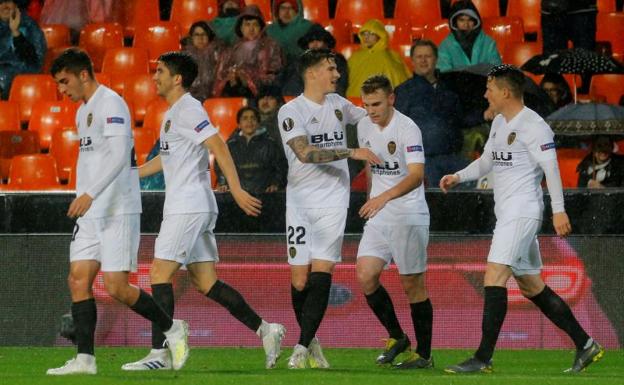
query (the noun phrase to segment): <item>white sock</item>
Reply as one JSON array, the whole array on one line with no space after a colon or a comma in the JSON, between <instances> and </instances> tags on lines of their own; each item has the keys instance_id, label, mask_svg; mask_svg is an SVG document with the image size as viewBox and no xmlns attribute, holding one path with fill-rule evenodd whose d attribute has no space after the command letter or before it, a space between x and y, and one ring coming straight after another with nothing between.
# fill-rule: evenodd
<instances>
[{"instance_id":1,"label":"white sock","mask_svg":"<svg viewBox=\"0 0 624 385\"><path fill-rule=\"evenodd\" d=\"M262 320L262 322L259 328L257 329L256 334L260 337L262 338L269 333L270 329L270 325L264 320Z\"/></svg>"}]
</instances>

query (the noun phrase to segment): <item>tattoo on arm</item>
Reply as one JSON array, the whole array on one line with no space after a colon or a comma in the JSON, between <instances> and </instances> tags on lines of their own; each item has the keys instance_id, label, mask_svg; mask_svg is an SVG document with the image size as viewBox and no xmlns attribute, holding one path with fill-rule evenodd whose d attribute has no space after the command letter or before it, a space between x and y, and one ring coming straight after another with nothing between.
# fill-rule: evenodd
<instances>
[{"instance_id":1,"label":"tattoo on arm","mask_svg":"<svg viewBox=\"0 0 624 385\"><path fill-rule=\"evenodd\" d=\"M305 163L326 163L347 158L352 155L353 149L320 149L314 146L309 145L308 141L306 136L298 136L287 142L299 160Z\"/></svg>"}]
</instances>

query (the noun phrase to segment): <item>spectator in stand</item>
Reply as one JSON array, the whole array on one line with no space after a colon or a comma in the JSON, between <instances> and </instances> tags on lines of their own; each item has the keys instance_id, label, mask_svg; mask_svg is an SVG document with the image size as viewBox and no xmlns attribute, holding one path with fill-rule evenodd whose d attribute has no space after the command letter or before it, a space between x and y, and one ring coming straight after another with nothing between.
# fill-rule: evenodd
<instances>
[{"instance_id":1,"label":"spectator in stand","mask_svg":"<svg viewBox=\"0 0 624 385\"><path fill-rule=\"evenodd\" d=\"M396 99L395 108L413 120L421 130L426 159L425 178L427 186L437 187L441 178L445 175L465 167L468 163L466 159L459 155L463 143L462 122L462 108L459 96L448 87L446 83L438 78L439 72L436 68L438 50L435 44L428 40L416 40L411 47L411 56L414 67L414 76L399 86L395 90Z\"/></svg>"},{"instance_id":2,"label":"spectator in stand","mask_svg":"<svg viewBox=\"0 0 624 385\"><path fill-rule=\"evenodd\" d=\"M244 8L238 18L235 27L235 31L239 39L232 47L223 51L219 61L213 95L217 97L244 97L253 98L257 95L259 87L266 85L276 84L280 73L284 66L284 58L278 43L266 35L264 18L259 8L255 5L251 5Z\"/></svg>"},{"instance_id":3,"label":"spectator in stand","mask_svg":"<svg viewBox=\"0 0 624 385\"><path fill-rule=\"evenodd\" d=\"M451 32L441 43L439 47L439 56L437 64L437 68L442 72L449 71L481 63L487 63L495 65L501 64L501 58L494 40L482 31L482 24L480 15L474 4L469 0L460 0L452 4L449 21L449 25Z\"/></svg>"},{"instance_id":4,"label":"spectator in stand","mask_svg":"<svg viewBox=\"0 0 624 385\"><path fill-rule=\"evenodd\" d=\"M592 143L592 152L583 159L576 169L579 174L578 185L579 188L591 188L624 187L624 157L613 153L614 145L614 139L610 136L597 136Z\"/></svg>"},{"instance_id":5,"label":"spectator in stand","mask_svg":"<svg viewBox=\"0 0 624 385\"><path fill-rule=\"evenodd\" d=\"M238 17L241 11L245 6L244 0L218 0L218 16L213 19L210 23L212 29L216 34L218 39L219 39L230 45L234 44L237 38L234 28Z\"/></svg>"},{"instance_id":6,"label":"spectator in stand","mask_svg":"<svg viewBox=\"0 0 624 385\"><path fill-rule=\"evenodd\" d=\"M557 0L541 0L541 19L543 39L543 53L547 54L560 50L568 48L568 40L571 40L575 48L584 48L592 51L595 49L596 37L596 19L597 11L596 0L569 0L565 1Z\"/></svg>"},{"instance_id":7,"label":"spectator in stand","mask_svg":"<svg viewBox=\"0 0 624 385\"><path fill-rule=\"evenodd\" d=\"M347 97L359 97L361 92L361 87L364 81L373 75L380 74L385 74L390 80L394 88L411 77L409 70L398 53L390 49L388 45L389 37L382 22L375 19L370 19L360 29L358 33L361 44L361 48L352 54L348 61L349 81L347 92Z\"/></svg>"},{"instance_id":8,"label":"spectator in stand","mask_svg":"<svg viewBox=\"0 0 624 385\"><path fill-rule=\"evenodd\" d=\"M239 127L238 134L233 135L228 139L227 144L235 164L241 185L244 189L252 194L257 194L275 192L284 188L287 168L286 161L279 149L277 143L263 130L259 129L260 113L254 107L242 107L237 114L237 120ZM227 183L218 165L216 165L217 181L218 181L217 192L228 192Z\"/></svg>"},{"instance_id":9,"label":"spectator in stand","mask_svg":"<svg viewBox=\"0 0 624 385\"><path fill-rule=\"evenodd\" d=\"M540 87L544 90L552 101L556 108L560 108L573 102L572 96L569 85L561 74L553 73L547 73L545 75L540 83Z\"/></svg>"},{"instance_id":10,"label":"spectator in stand","mask_svg":"<svg viewBox=\"0 0 624 385\"><path fill-rule=\"evenodd\" d=\"M277 143L281 143L281 136L279 130L277 115L280 108L285 102L280 90L278 86L266 86L261 87L255 100L255 107L258 111L260 116L259 121L260 129L264 129L271 138ZM281 152L283 153L283 147L280 145Z\"/></svg>"},{"instance_id":11,"label":"spectator in stand","mask_svg":"<svg viewBox=\"0 0 624 385\"><path fill-rule=\"evenodd\" d=\"M3 99L7 99L13 79L16 75L24 73L37 73L41 71L46 48L46 41L43 33L34 20L21 10L13 0L0 0L0 92Z\"/></svg>"},{"instance_id":12,"label":"spectator in stand","mask_svg":"<svg viewBox=\"0 0 624 385\"><path fill-rule=\"evenodd\" d=\"M199 21L192 24L189 31L189 35L182 40L183 50L187 51L195 60L198 64L198 75L190 89L191 95L202 102L206 99L211 97L215 78L215 74L220 50L224 49L223 43L217 39L215 34L207 22L203 21Z\"/></svg>"},{"instance_id":13,"label":"spectator in stand","mask_svg":"<svg viewBox=\"0 0 624 385\"><path fill-rule=\"evenodd\" d=\"M348 86L349 79L347 61L343 55L334 51L336 40L324 27L319 24L313 24L308 30L308 32L297 41L302 51L310 49L328 49L333 51L335 55L335 60L340 77L335 92L344 97ZM298 70L298 58L293 62L289 62L284 72L282 84L283 84L282 91L283 95L290 95L297 96L303 92L303 81Z\"/></svg>"},{"instance_id":14,"label":"spectator in stand","mask_svg":"<svg viewBox=\"0 0 624 385\"><path fill-rule=\"evenodd\" d=\"M299 56L303 51L297 41L308 31L312 24L311 22L303 17L303 8L301 0L275 0L273 3L273 23L267 27L266 31L268 36L272 38L279 43L286 59L286 63L297 62Z\"/></svg>"}]
</instances>

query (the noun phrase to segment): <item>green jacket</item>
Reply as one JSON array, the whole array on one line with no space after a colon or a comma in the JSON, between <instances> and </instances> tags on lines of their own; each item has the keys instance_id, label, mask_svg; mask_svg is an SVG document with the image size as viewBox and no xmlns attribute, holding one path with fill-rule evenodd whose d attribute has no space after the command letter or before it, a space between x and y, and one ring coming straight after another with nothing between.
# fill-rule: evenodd
<instances>
[{"instance_id":1,"label":"green jacket","mask_svg":"<svg viewBox=\"0 0 624 385\"><path fill-rule=\"evenodd\" d=\"M301 0L297 0L298 8L298 14L289 24L285 25L281 24L278 20L278 11L277 2L273 1L273 20L272 24L267 26L266 31L267 35L277 41L285 55L287 63L293 60L297 60L299 56L303 51L298 44L298 40L304 35L305 35L312 24L313 23L303 17L303 6Z\"/></svg>"},{"instance_id":2,"label":"green jacket","mask_svg":"<svg viewBox=\"0 0 624 385\"><path fill-rule=\"evenodd\" d=\"M469 59L451 32L440 44L438 54L437 69L443 72L449 71L463 67L481 63L487 63L497 65L502 63L495 41L491 38L481 31L476 39L472 49L471 59Z\"/></svg>"}]
</instances>

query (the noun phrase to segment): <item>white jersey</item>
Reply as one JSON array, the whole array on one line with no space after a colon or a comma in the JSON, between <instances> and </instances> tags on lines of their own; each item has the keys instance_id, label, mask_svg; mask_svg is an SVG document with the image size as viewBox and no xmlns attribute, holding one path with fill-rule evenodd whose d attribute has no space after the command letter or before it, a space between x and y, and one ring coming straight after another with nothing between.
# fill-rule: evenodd
<instances>
[{"instance_id":1,"label":"white jersey","mask_svg":"<svg viewBox=\"0 0 624 385\"><path fill-rule=\"evenodd\" d=\"M325 163L301 163L287 143L290 139L301 136L306 136L309 144L321 149L346 149L346 124L355 124L366 115L365 110L355 106L346 99L336 94L327 94L322 105L312 102L302 94L280 108L278 115L278 121L283 144L288 162L287 206L306 208L349 207L350 179L346 159Z\"/></svg>"},{"instance_id":2,"label":"white jersey","mask_svg":"<svg viewBox=\"0 0 624 385\"><path fill-rule=\"evenodd\" d=\"M206 112L199 101L186 93L168 109L161 124L160 137L160 153L166 185L166 193L164 207L164 215L209 212L217 213L218 209L212 188L209 166L209 153L203 145L204 141L211 136L217 134L217 130L210 122Z\"/></svg>"},{"instance_id":3,"label":"white jersey","mask_svg":"<svg viewBox=\"0 0 624 385\"><path fill-rule=\"evenodd\" d=\"M535 112L525 106L511 121L507 122L501 114L497 115L493 121L491 131L482 156L490 156L493 164L494 184L495 213L498 220L518 218L528 218L541 219L544 206L541 183L543 178L543 172L538 163L557 159L553 132L546 122Z\"/></svg>"},{"instance_id":4,"label":"white jersey","mask_svg":"<svg viewBox=\"0 0 624 385\"><path fill-rule=\"evenodd\" d=\"M409 118L395 109L388 125L382 129L367 116L358 123L358 139L360 147L368 148L382 160L382 165L371 165L372 182L370 196L374 197L395 186L403 180L408 174L407 165L414 163L425 164L425 157L421 132L418 126ZM429 211L425 198L424 187L422 183L419 187L404 195L388 202L383 209L367 222L372 224L395 225L429 225Z\"/></svg>"},{"instance_id":5,"label":"white jersey","mask_svg":"<svg viewBox=\"0 0 624 385\"><path fill-rule=\"evenodd\" d=\"M80 150L77 163L76 184L77 197L81 195L99 181L107 164L107 156L109 152L108 143L105 137L120 136L128 139L125 143L131 150L134 146L129 110L123 99L116 93L107 87L100 85L86 103L81 104L76 115L76 123L78 134L80 138ZM113 180L93 201L91 206L84 216L86 218L98 218L117 215L141 213L141 202L138 172L135 162L133 151L129 151L131 156L124 165L120 172Z\"/></svg>"}]
</instances>

